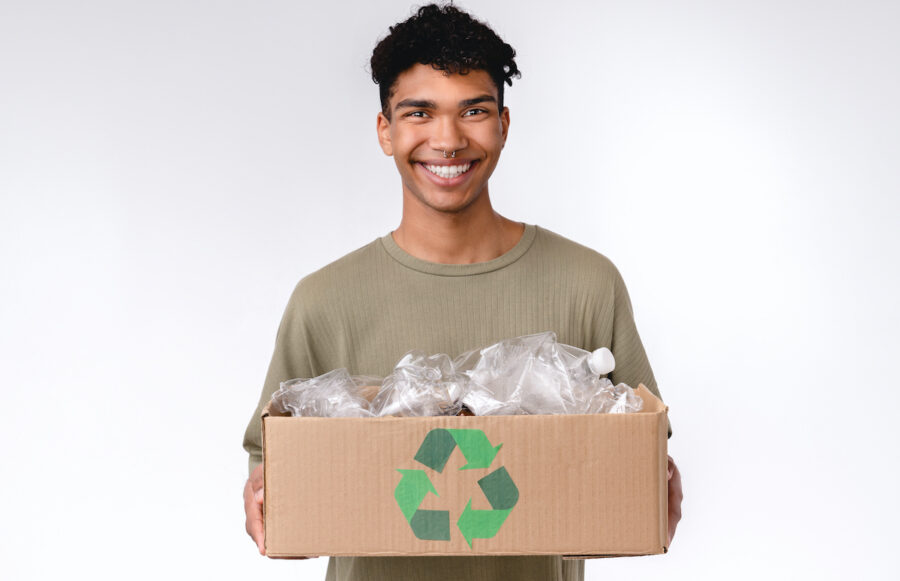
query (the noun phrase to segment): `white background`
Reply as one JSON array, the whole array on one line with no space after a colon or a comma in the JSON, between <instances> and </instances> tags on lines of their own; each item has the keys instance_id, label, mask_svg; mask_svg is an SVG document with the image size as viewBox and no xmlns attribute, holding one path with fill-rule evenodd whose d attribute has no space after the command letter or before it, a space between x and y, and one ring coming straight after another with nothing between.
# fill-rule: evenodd
<instances>
[{"instance_id":1,"label":"white background","mask_svg":"<svg viewBox=\"0 0 900 581\"><path fill-rule=\"evenodd\" d=\"M322 579L327 559L288 563L261 558L244 532L241 492L247 472L241 436L259 394L281 312L298 278L396 228L400 217L400 187L395 167L376 144L377 88L366 73L370 52L387 27L410 14L408 2L159 2L3 2L0 6L0 431L3 441L1 561L5 579L59 579L80 571L94 578ZM684 474L684 519L669 555L588 562L587 579L894 579L898 577L897 411L900 400L891 362L897 359L900 159L900 8L893 2L706 1L538 2L474 1L462 3L515 47L524 76L506 91L512 119L509 141L490 186L495 208L503 215L547 228L603 252L617 264L629 286L639 327L676 430L669 448Z\"/></svg>"}]
</instances>

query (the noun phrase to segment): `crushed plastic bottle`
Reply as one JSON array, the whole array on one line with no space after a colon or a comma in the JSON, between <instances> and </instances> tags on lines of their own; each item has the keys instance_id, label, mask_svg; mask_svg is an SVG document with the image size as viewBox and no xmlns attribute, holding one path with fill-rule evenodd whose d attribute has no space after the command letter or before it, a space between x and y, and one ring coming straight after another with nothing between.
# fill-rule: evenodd
<instances>
[{"instance_id":1,"label":"crushed plastic bottle","mask_svg":"<svg viewBox=\"0 0 900 581\"><path fill-rule=\"evenodd\" d=\"M371 410L375 416L398 416L402 417L419 416L455 415L461 410L460 398L465 391L466 377L457 373L449 356L442 354L427 356L421 351L415 350L407 353L397 364L391 374L383 380L381 389L372 401Z\"/></svg>"},{"instance_id":2,"label":"crushed plastic bottle","mask_svg":"<svg viewBox=\"0 0 900 581\"><path fill-rule=\"evenodd\" d=\"M616 364L611 353L606 347L590 352L557 342L555 333L545 332L501 341L485 348L465 353L454 361L457 371L464 372L471 380L461 402L476 415L547 414L565 414L594 413L632 410L635 400L640 400L627 385L621 383L623 395L615 390L609 380L599 376L611 372Z\"/></svg>"},{"instance_id":3,"label":"crushed plastic bottle","mask_svg":"<svg viewBox=\"0 0 900 581\"><path fill-rule=\"evenodd\" d=\"M601 387L588 397L583 406L584 411L578 412L591 414L598 413L633 413L641 410L643 402L640 396L636 395L631 387L623 383L613 385L607 378L600 378Z\"/></svg>"},{"instance_id":4,"label":"crushed plastic bottle","mask_svg":"<svg viewBox=\"0 0 900 581\"><path fill-rule=\"evenodd\" d=\"M351 376L346 368L340 368L310 379L294 379L281 383L279 388L273 395L272 399L283 413L289 413L293 416L332 417L372 417L368 401L361 392L361 386L370 385L374 378L366 376Z\"/></svg>"}]
</instances>

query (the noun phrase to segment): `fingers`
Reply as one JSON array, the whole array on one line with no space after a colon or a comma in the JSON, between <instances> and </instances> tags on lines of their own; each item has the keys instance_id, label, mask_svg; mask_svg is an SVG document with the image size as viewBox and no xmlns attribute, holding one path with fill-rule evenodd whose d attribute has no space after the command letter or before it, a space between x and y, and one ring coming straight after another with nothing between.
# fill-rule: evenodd
<instances>
[{"instance_id":1,"label":"fingers","mask_svg":"<svg viewBox=\"0 0 900 581\"><path fill-rule=\"evenodd\" d=\"M670 474L668 486L668 537L669 545L671 545L677 526L681 519L682 515L681 507L683 499L683 493L680 473L670 456L669 461L669 470Z\"/></svg>"},{"instance_id":2,"label":"fingers","mask_svg":"<svg viewBox=\"0 0 900 581\"><path fill-rule=\"evenodd\" d=\"M264 483L263 466L264 465L260 464L252 471L249 478L249 482L252 484L252 488L254 491L264 487Z\"/></svg>"},{"instance_id":3,"label":"fingers","mask_svg":"<svg viewBox=\"0 0 900 581\"><path fill-rule=\"evenodd\" d=\"M258 515L248 515L246 524L248 533L256 544L260 555L265 555L264 524L261 510Z\"/></svg>"},{"instance_id":4,"label":"fingers","mask_svg":"<svg viewBox=\"0 0 900 581\"><path fill-rule=\"evenodd\" d=\"M244 501L246 518L245 527L247 532L256 544L261 555L265 555L265 549L263 507L264 493L262 487L254 490L254 483L248 478L244 491Z\"/></svg>"},{"instance_id":5,"label":"fingers","mask_svg":"<svg viewBox=\"0 0 900 581\"><path fill-rule=\"evenodd\" d=\"M250 527L250 534L257 546L260 555L266 555L265 546L265 541L264 524L261 516L252 520Z\"/></svg>"}]
</instances>

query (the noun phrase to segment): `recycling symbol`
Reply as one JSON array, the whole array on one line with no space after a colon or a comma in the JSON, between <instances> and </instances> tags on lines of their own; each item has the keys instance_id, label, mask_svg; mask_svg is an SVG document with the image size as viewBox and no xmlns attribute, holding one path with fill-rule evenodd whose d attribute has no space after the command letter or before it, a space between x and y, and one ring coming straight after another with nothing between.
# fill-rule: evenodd
<instances>
[{"instance_id":1,"label":"recycling symbol","mask_svg":"<svg viewBox=\"0 0 900 581\"><path fill-rule=\"evenodd\" d=\"M471 549L473 538L487 539L495 536L517 502L520 493L505 467L501 466L477 481L492 510L476 510L471 508L472 500L471 496L456 524ZM417 462L441 474L455 447L459 447L467 463L460 470L489 468L502 445L493 446L481 429L448 429L439 428L429 431L414 457ZM438 495L425 470L421 469L397 469L403 476L393 492L398 505L416 537L425 540L450 540L450 510L424 510L419 508L429 492Z\"/></svg>"}]
</instances>

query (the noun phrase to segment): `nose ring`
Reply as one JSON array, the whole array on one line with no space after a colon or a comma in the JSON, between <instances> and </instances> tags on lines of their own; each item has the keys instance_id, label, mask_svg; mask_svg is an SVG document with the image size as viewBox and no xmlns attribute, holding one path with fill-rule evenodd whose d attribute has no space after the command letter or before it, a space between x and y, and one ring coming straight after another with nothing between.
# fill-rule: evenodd
<instances>
[{"instance_id":1,"label":"nose ring","mask_svg":"<svg viewBox=\"0 0 900 581\"><path fill-rule=\"evenodd\" d=\"M451 158L455 158L456 154L456 150L452 151L450 155L448 156L447 152L443 150L442 151L444 159L449 157Z\"/></svg>"}]
</instances>

